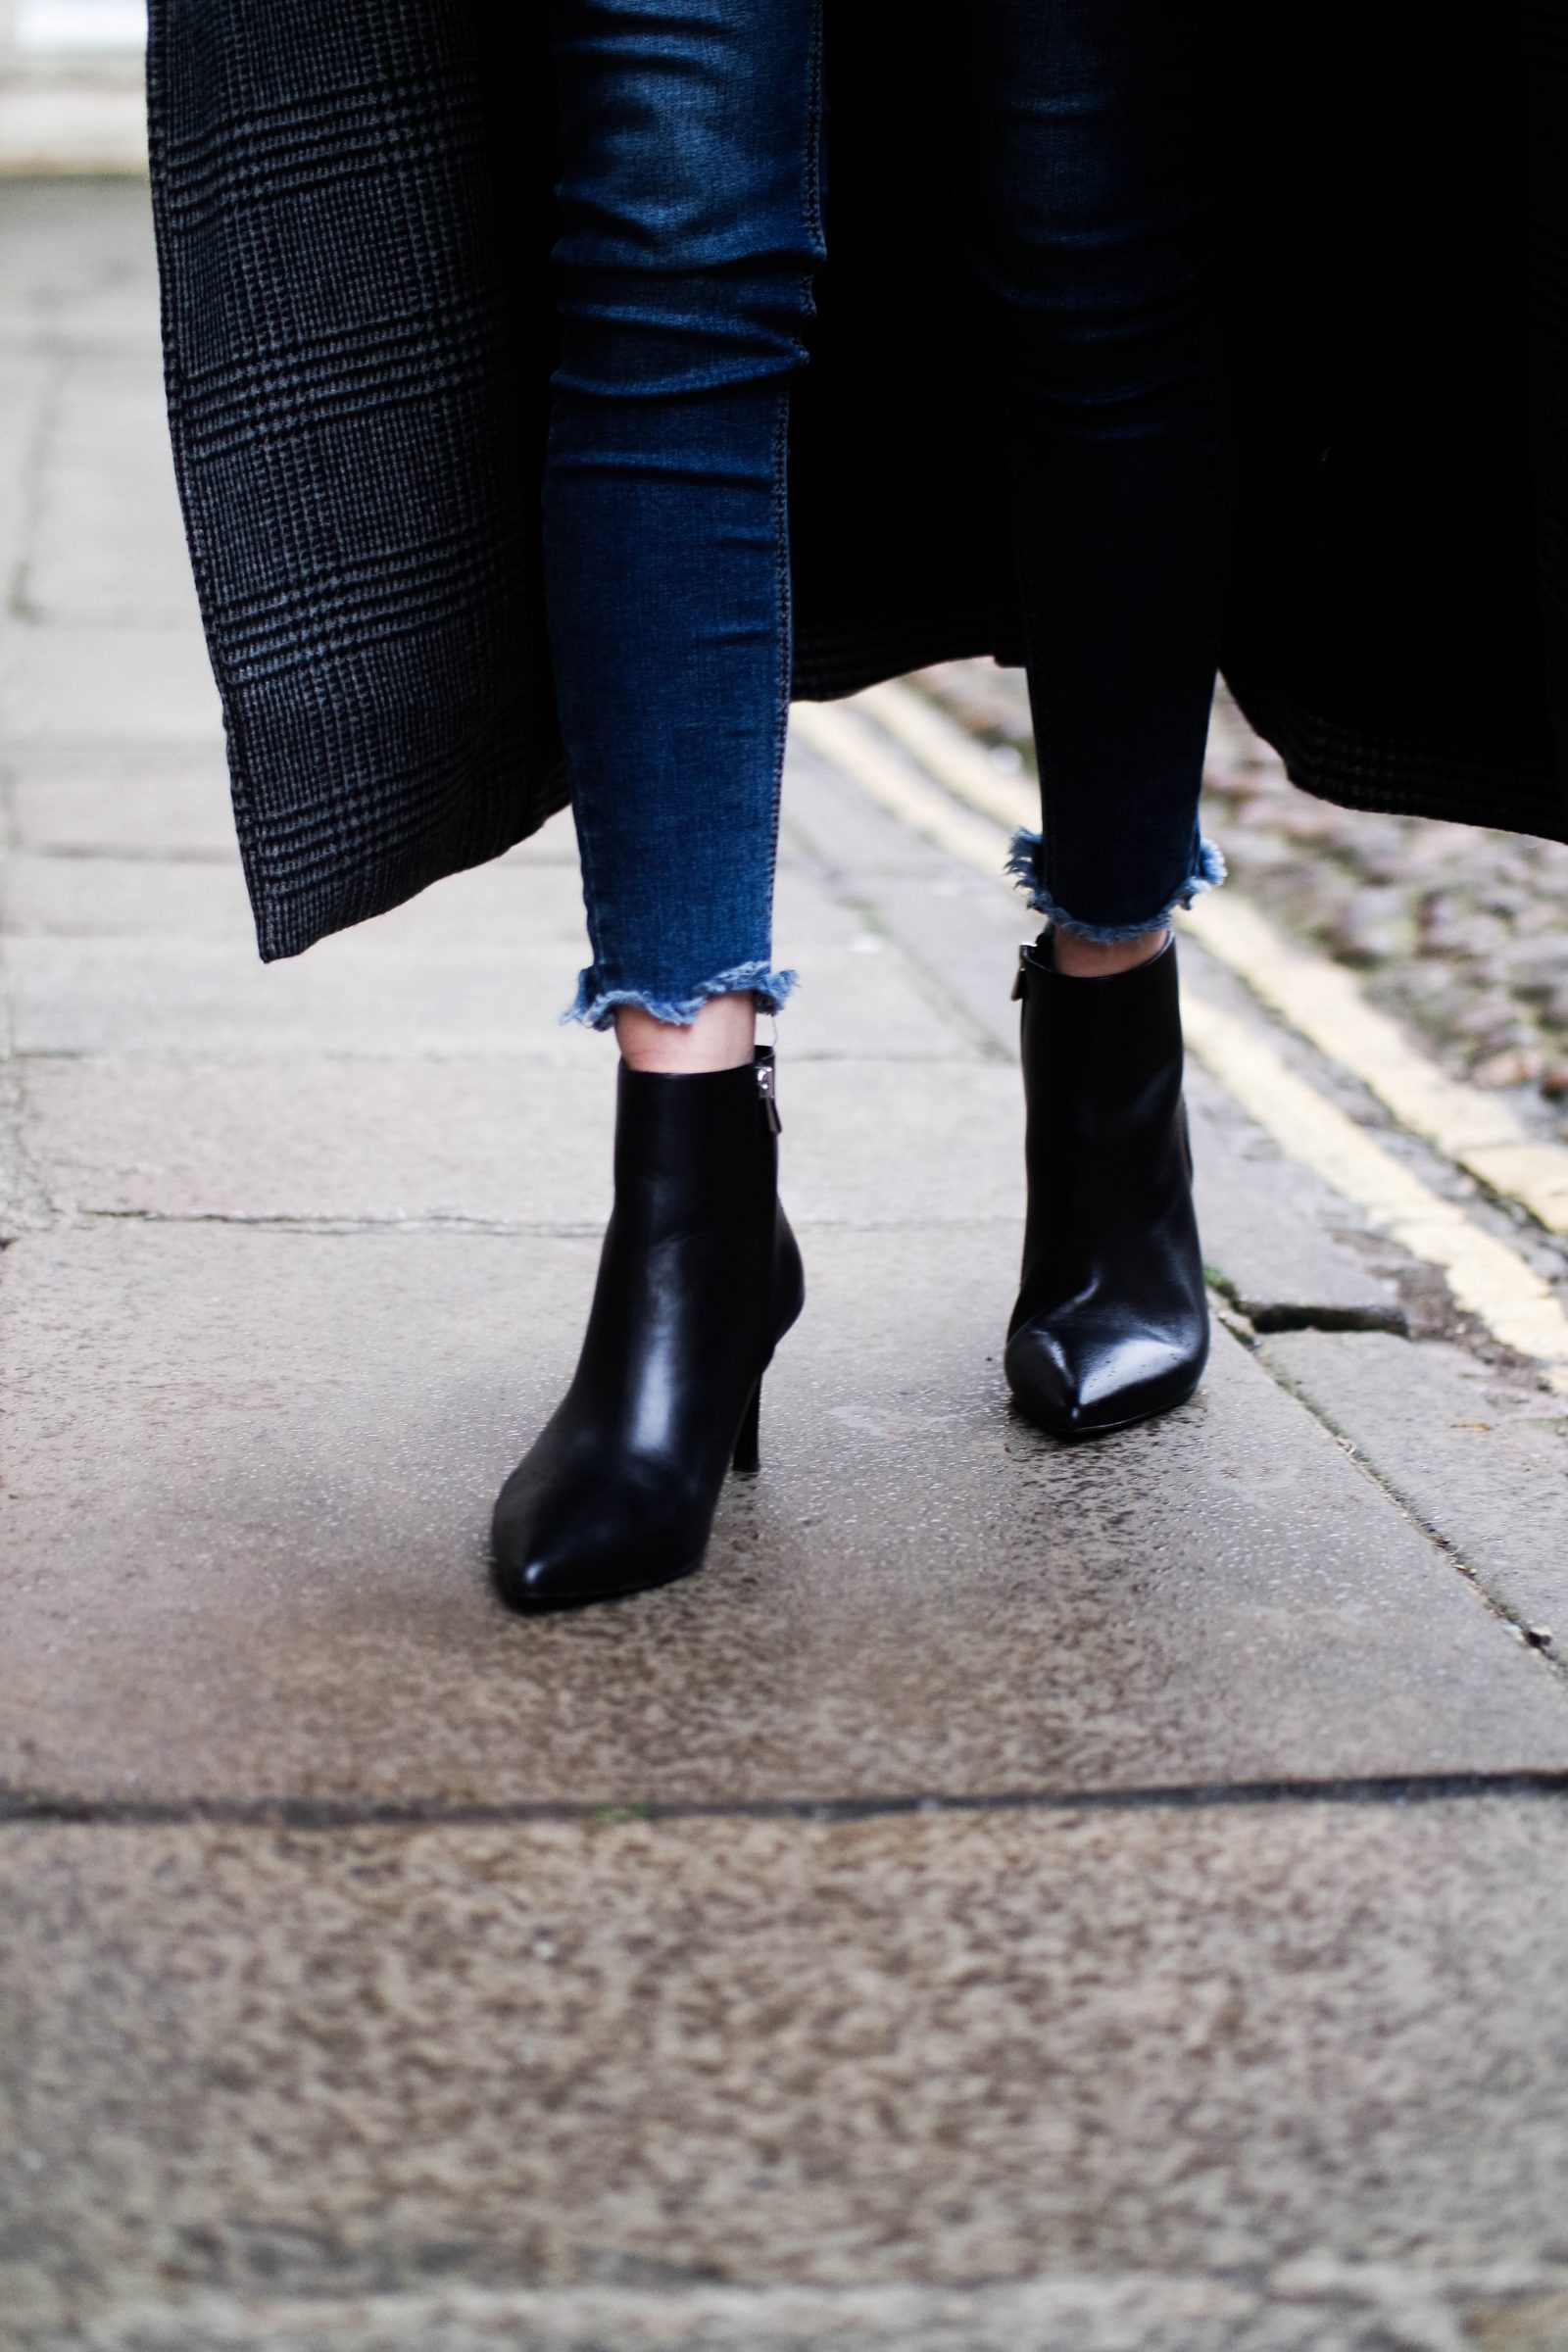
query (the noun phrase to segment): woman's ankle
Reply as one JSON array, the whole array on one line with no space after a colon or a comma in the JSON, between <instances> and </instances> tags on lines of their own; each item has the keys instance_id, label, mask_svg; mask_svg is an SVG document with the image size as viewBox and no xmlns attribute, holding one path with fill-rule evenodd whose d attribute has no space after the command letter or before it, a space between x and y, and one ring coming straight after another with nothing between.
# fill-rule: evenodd
<instances>
[{"instance_id":1,"label":"woman's ankle","mask_svg":"<svg viewBox=\"0 0 1568 2352\"><path fill-rule=\"evenodd\" d=\"M1052 959L1055 969L1067 977L1096 978L1113 976L1152 959L1163 948L1171 933L1163 926L1129 940L1106 942L1092 941L1058 928L1051 933Z\"/></svg>"},{"instance_id":2,"label":"woman's ankle","mask_svg":"<svg viewBox=\"0 0 1568 2352\"><path fill-rule=\"evenodd\" d=\"M637 1006L622 1005L615 1010L614 1031L621 1056L633 1069L669 1074L688 1074L727 1069L751 1062L756 1040L756 1004L749 991L718 996L703 1004L691 1024L661 1022Z\"/></svg>"}]
</instances>

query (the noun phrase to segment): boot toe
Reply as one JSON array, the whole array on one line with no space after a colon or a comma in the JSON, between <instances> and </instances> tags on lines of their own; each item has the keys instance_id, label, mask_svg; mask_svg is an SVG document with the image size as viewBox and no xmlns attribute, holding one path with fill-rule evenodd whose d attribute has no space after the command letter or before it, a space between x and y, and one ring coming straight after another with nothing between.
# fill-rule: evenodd
<instances>
[{"instance_id":1,"label":"boot toe","mask_svg":"<svg viewBox=\"0 0 1568 2352\"><path fill-rule=\"evenodd\" d=\"M1106 1334L1061 1332L1037 1324L1024 1326L1009 1340L1004 1360L1008 1384L1021 1410L1049 1433L1069 1439L1100 1435L1159 1414L1188 1399L1198 1385L1206 1357L1206 1332L1176 1337L1141 1331Z\"/></svg>"},{"instance_id":2,"label":"boot toe","mask_svg":"<svg viewBox=\"0 0 1568 2352\"><path fill-rule=\"evenodd\" d=\"M1081 1409L1081 1398L1077 1371L1054 1334L1036 1326L1025 1326L1008 1341L1004 1357L1005 1377L1015 1401L1034 1423L1054 1435L1076 1435Z\"/></svg>"},{"instance_id":3,"label":"boot toe","mask_svg":"<svg viewBox=\"0 0 1568 2352\"><path fill-rule=\"evenodd\" d=\"M635 1545L586 1546L580 1540L555 1547L544 1544L494 1544L492 1557L495 1586L501 1597L513 1608L527 1615L568 1609L629 1594L673 1581L698 1567L701 1555L686 1557L674 1552L657 1553L641 1541Z\"/></svg>"},{"instance_id":4,"label":"boot toe","mask_svg":"<svg viewBox=\"0 0 1568 2352\"><path fill-rule=\"evenodd\" d=\"M667 1517L655 1495L619 1481L606 1480L587 1492L506 1487L499 1497L492 1524L491 1560L496 1591L513 1607L527 1614L570 1608L665 1584L694 1569L702 1559L678 1527L660 1525Z\"/></svg>"}]
</instances>

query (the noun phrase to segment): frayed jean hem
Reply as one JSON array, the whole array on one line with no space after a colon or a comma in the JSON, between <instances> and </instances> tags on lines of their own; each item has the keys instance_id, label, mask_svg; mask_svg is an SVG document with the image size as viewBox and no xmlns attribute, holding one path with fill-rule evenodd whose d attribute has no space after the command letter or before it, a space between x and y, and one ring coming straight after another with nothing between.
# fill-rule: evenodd
<instances>
[{"instance_id":1,"label":"frayed jean hem","mask_svg":"<svg viewBox=\"0 0 1568 2352\"><path fill-rule=\"evenodd\" d=\"M1225 859L1217 845L1200 837L1197 867L1173 898L1160 909L1143 919L1119 924L1090 924L1075 917L1055 903L1041 873L1043 842L1040 834L1022 826L1013 834L1004 869L1028 890L1028 906L1045 917L1052 926L1095 944L1109 945L1133 940L1165 926L1176 909L1189 907L1197 897L1222 884L1226 877Z\"/></svg>"},{"instance_id":2,"label":"frayed jean hem","mask_svg":"<svg viewBox=\"0 0 1568 2352\"><path fill-rule=\"evenodd\" d=\"M658 1022L688 1027L708 1001L731 993L751 992L760 1011L774 1013L780 1010L798 982L798 973L789 969L774 969L760 960L727 969L680 999L662 999L642 990L605 988L595 965L581 971L575 1001L558 1016L563 1024L576 1022L601 1030L610 1027L619 1006L637 1006Z\"/></svg>"}]
</instances>

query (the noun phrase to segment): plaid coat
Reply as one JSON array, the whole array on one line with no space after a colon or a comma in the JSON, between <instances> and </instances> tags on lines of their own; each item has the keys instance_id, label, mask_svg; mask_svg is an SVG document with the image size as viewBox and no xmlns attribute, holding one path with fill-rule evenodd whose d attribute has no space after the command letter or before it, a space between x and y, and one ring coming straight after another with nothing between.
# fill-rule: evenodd
<instances>
[{"instance_id":1,"label":"plaid coat","mask_svg":"<svg viewBox=\"0 0 1568 2352\"><path fill-rule=\"evenodd\" d=\"M567 798L542 616L537 487L556 332L549 278L553 119L542 13L485 0L152 0L148 97L170 413L192 561L227 730L236 818L264 957L286 956L524 837ZM1462 42L1444 42L1406 0L1303 0L1267 10L1208 0L1223 17L1223 85L1213 130L1244 463L1244 529L1226 675L1299 785L1338 801L1568 837L1568 14L1550 0L1507 0ZM828 16L830 258L791 434L798 694L824 698L942 658L1020 654L991 385L955 229L942 46L910 39L906 12L861 0Z\"/></svg>"}]
</instances>

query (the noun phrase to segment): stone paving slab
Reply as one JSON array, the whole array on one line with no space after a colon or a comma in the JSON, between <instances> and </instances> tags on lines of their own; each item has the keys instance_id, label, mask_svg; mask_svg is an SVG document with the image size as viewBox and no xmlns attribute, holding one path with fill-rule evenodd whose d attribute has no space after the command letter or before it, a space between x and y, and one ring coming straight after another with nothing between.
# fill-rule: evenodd
<instances>
[{"instance_id":1,"label":"stone paving slab","mask_svg":"<svg viewBox=\"0 0 1568 2352\"><path fill-rule=\"evenodd\" d=\"M599 2287L507 2291L453 2287L399 2295L291 2298L201 2294L177 2306L140 2304L85 2323L65 2340L53 2328L27 2332L18 2352L1560 2352L1568 2337L1568 2293L1553 2267L1511 2263L1435 2272L1382 2265L1288 2265L1259 2278L1140 2272L1121 2276L1068 2275L1019 2285L939 2288Z\"/></svg>"},{"instance_id":2,"label":"stone paving slab","mask_svg":"<svg viewBox=\"0 0 1568 2352\"><path fill-rule=\"evenodd\" d=\"M929 886L945 883L948 896L970 888L984 892L988 886L978 876L972 881L922 837L897 824L798 734L791 734L781 799L781 841L798 855L809 855L851 894L863 897L867 878L902 875Z\"/></svg>"},{"instance_id":3,"label":"stone paving slab","mask_svg":"<svg viewBox=\"0 0 1568 2352\"><path fill-rule=\"evenodd\" d=\"M611 2286L689 2292L727 2282L858 2288L1208 2274L1219 2298L1282 2265L1321 2300L1360 2265L1428 2273L1567 2263L1568 1813L1550 1798L1438 1805L1288 1805L869 1819L527 1824L282 1835L205 1827L15 1827L0 1848L0 1997L15 2028L0 2052L18 2133L5 2159L13 2310L80 2324L110 2305L216 2291L270 2297ZM1091 2343L1143 2346L1102 2327Z\"/></svg>"},{"instance_id":4,"label":"stone paving slab","mask_svg":"<svg viewBox=\"0 0 1568 2352\"><path fill-rule=\"evenodd\" d=\"M1433 1342L1414 1349L1376 1336L1300 1332L1270 1341L1265 1358L1328 1424L1357 1446L1376 1473L1427 1525L1440 1529L1447 1545L1492 1595L1548 1642L1555 1658L1568 1660L1568 1407L1518 1377L1510 1377L1448 1345Z\"/></svg>"},{"instance_id":5,"label":"stone paving slab","mask_svg":"<svg viewBox=\"0 0 1568 2352\"><path fill-rule=\"evenodd\" d=\"M1392 1287L1354 1254L1347 1239L1360 1221L1358 1213L1312 1171L1291 1162L1200 1064L1190 1062L1185 1089L1193 1139L1196 1195L1205 1257L1231 1301L1262 1331L1308 1326L1405 1330L1405 1317Z\"/></svg>"},{"instance_id":6,"label":"stone paving slab","mask_svg":"<svg viewBox=\"0 0 1568 2352\"><path fill-rule=\"evenodd\" d=\"M227 1061L136 1057L28 1058L20 1136L30 1171L61 1213L367 1223L457 1220L505 1227L600 1227L610 1211L614 1052L608 1040L564 1060L519 1067L515 1056L422 1061L288 1057ZM900 1064L791 1059L783 1074L785 1202L798 1226L1019 1223L1022 1203L1022 1117L1016 1074L988 1064L922 1063L916 1084Z\"/></svg>"},{"instance_id":7,"label":"stone paving slab","mask_svg":"<svg viewBox=\"0 0 1568 2352\"><path fill-rule=\"evenodd\" d=\"M32 462L37 440L37 422L51 377L47 364L38 357L0 348L0 414L6 428L0 435L0 561L7 582L14 581L19 555L25 545L25 533L33 496Z\"/></svg>"},{"instance_id":8,"label":"stone paving slab","mask_svg":"<svg viewBox=\"0 0 1568 2352\"><path fill-rule=\"evenodd\" d=\"M184 856L168 860L146 858L42 854L29 850L10 850L0 864L0 930L10 937L185 939L242 945L252 929L249 903L237 858Z\"/></svg>"},{"instance_id":9,"label":"stone paving slab","mask_svg":"<svg viewBox=\"0 0 1568 2352\"><path fill-rule=\"evenodd\" d=\"M306 957L263 968L245 941L32 937L11 938L4 951L17 1049L26 1054L134 1054L433 1055L507 1054L523 1061L582 1054L581 1042L558 1021L576 986L576 957L536 939L489 935L447 950L408 950L355 933L323 941ZM909 969L892 956L863 956L849 943L814 951L810 986L790 1008L793 1054L918 1062L962 1056L971 1045L965 1029L947 1021Z\"/></svg>"},{"instance_id":10,"label":"stone paving slab","mask_svg":"<svg viewBox=\"0 0 1568 2352\"><path fill-rule=\"evenodd\" d=\"M23 936L5 942L4 961L17 1048L24 1054L306 1054L434 1055L466 1052L551 1056L567 1045L553 1023L574 981L557 953L498 938L475 939L469 949L393 956L381 943L363 944L355 934L322 943L309 956L263 969L244 935L227 941Z\"/></svg>"},{"instance_id":11,"label":"stone paving slab","mask_svg":"<svg viewBox=\"0 0 1568 2352\"><path fill-rule=\"evenodd\" d=\"M37 466L38 495L22 584L25 610L35 618L58 621L198 629L196 599L176 494L162 383L141 354L80 361L62 381Z\"/></svg>"},{"instance_id":12,"label":"stone paving slab","mask_svg":"<svg viewBox=\"0 0 1568 2352\"><path fill-rule=\"evenodd\" d=\"M78 747L74 754L33 746L15 762L6 795L9 838L14 852L60 852L74 860L101 856L149 859L182 858L239 871L233 820L221 748L146 740L135 746Z\"/></svg>"},{"instance_id":13,"label":"stone paving slab","mask_svg":"<svg viewBox=\"0 0 1568 2352\"><path fill-rule=\"evenodd\" d=\"M11 350L40 349L56 355L100 352L111 343L136 347L153 375L159 371L158 325L149 191L145 182L70 180L45 182L0 178L0 344Z\"/></svg>"},{"instance_id":14,"label":"stone paving slab","mask_svg":"<svg viewBox=\"0 0 1568 2352\"><path fill-rule=\"evenodd\" d=\"M995 1054L1016 1063L1019 1006L1010 999L1019 945L1041 927L1019 897L1001 888L1003 862L1000 837L996 878L956 860L876 806L799 736L791 742L783 798L784 836L845 899L857 905L931 973Z\"/></svg>"},{"instance_id":15,"label":"stone paving slab","mask_svg":"<svg viewBox=\"0 0 1568 2352\"><path fill-rule=\"evenodd\" d=\"M728 1485L709 1567L688 1584L577 1617L519 1622L490 1596L482 1557L490 1497L568 1375L598 1254L595 1238L379 1233L333 1235L124 1222L24 1235L0 1259L9 1339L6 1644L0 1654L0 1780L14 1788L120 1800L628 1801L840 1797L1568 1767L1568 1690L1323 1430L1224 1334L1200 1398L1176 1415L1086 1447L1060 1447L1009 1414L998 1362L1016 1266L1013 1228L815 1232L808 1248L808 1309L767 1380L761 1478Z\"/></svg>"},{"instance_id":16,"label":"stone paving slab","mask_svg":"<svg viewBox=\"0 0 1568 2352\"><path fill-rule=\"evenodd\" d=\"M24 857L16 860L8 896L21 920L3 946L17 1049L24 1054L498 1054L581 1057L581 1041L559 1025L588 953L576 882L565 888L560 863L502 862L457 876L369 925L324 939L305 956L262 967L234 871ZM926 973L804 874L783 873L779 886L779 941L809 959L808 978L789 1011L791 1049L796 1054L907 1060L972 1057L978 1042Z\"/></svg>"},{"instance_id":17,"label":"stone paving slab","mask_svg":"<svg viewBox=\"0 0 1568 2352\"><path fill-rule=\"evenodd\" d=\"M0 698L11 742L19 751L53 739L117 742L140 736L217 747L220 741L220 707L201 637L187 630L109 624L37 627L15 621L0 637Z\"/></svg>"}]
</instances>

